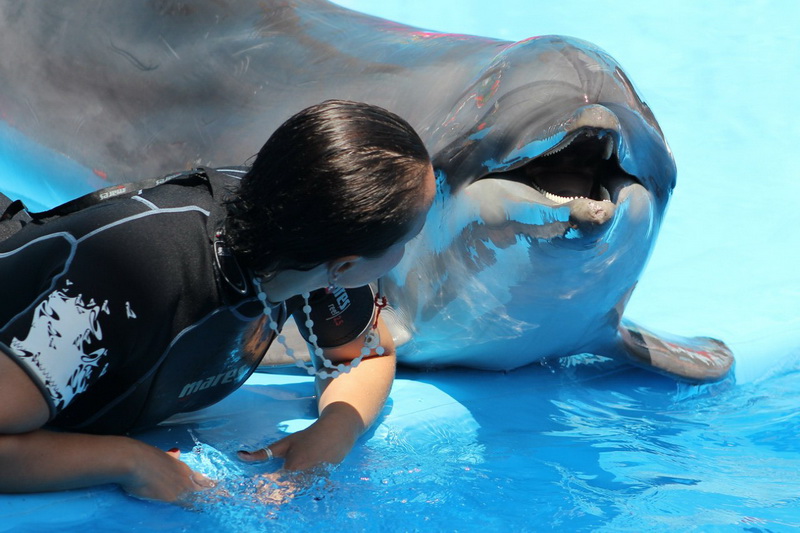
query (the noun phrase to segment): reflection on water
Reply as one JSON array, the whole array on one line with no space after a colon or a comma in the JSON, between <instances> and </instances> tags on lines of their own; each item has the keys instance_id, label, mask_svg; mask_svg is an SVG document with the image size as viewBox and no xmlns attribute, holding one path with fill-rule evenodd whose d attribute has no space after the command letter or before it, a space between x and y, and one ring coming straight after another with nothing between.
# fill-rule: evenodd
<instances>
[{"instance_id":1,"label":"reflection on water","mask_svg":"<svg viewBox=\"0 0 800 533\"><path fill-rule=\"evenodd\" d=\"M566 364L560 368L538 366L507 374L489 374L482 383L474 380L481 373L458 371L414 375L448 394L422 412L392 414L341 466L315 475L282 474L277 465L244 465L235 459L235 445L223 443L220 449L202 443L183 459L221 482L216 490L195 501L202 530L240 531L245 529L345 531L561 530L634 531L646 523L672 530L724 530L731 527L779 530L800 525L800 475L794 466L800 461L800 416L796 412L796 390L800 389L800 365L791 362L767 380L743 385L688 386L635 370Z\"/></svg>"},{"instance_id":2,"label":"reflection on water","mask_svg":"<svg viewBox=\"0 0 800 533\"><path fill-rule=\"evenodd\" d=\"M279 461L257 464L242 463L234 455L244 442L254 442L281 419L264 417L284 403L294 404L298 419L313 403L311 382L284 386L281 401L271 398L266 384L252 387L234 403L223 403L216 412L165 428L159 439L181 442L182 460L218 481L216 488L194 498L191 511L170 505L135 501L108 487L54 495L53 509L83 509L81 516L34 513L19 514L26 501L12 498L8 508L0 506L0 532L12 509L11 522L30 531L52 531L55 525L72 526L90 518L94 527L110 531L161 531L190 530L194 532L289 531L640 531L643 523L670 531L747 529L765 531L800 527L800 448L796 393L800 388L800 352L761 381L738 385L691 386L598 360L535 366L506 374L451 370L441 372L402 374L384 420L340 466L305 475L281 472ZM35 497L36 508L46 508L50 499Z\"/></svg>"},{"instance_id":3,"label":"reflection on water","mask_svg":"<svg viewBox=\"0 0 800 533\"><path fill-rule=\"evenodd\" d=\"M561 486L572 493L576 509L598 518L593 525L608 530L632 528L645 523L680 529L754 525L782 528L800 525L798 499L800 479L796 466L800 457L796 395L800 381L798 368L790 368L769 380L737 387L709 388L682 386L674 393L638 388L616 392L591 390L591 397L576 395L553 402L558 410L551 416L562 427L548 435L573 446L590 447L597 452L597 464L585 471L596 474L584 480L562 460L552 465L563 473ZM605 475L598 475L598 466Z\"/></svg>"}]
</instances>

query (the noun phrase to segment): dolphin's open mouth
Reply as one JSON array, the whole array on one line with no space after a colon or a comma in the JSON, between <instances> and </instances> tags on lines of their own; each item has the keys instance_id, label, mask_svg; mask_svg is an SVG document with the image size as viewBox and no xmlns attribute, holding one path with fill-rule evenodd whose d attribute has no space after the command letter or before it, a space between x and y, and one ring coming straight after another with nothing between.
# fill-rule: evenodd
<instances>
[{"instance_id":1,"label":"dolphin's open mouth","mask_svg":"<svg viewBox=\"0 0 800 533\"><path fill-rule=\"evenodd\" d=\"M540 194L545 203L560 205L582 198L616 203L620 192L625 186L640 183L635 177L623 171L617 158L615 135L607 130L592 128L582 128L565 137L559 144L521 166L505 172L488 174L485 178L499 178L517 182L528 186Z\"/></svg>"}]
</instances>

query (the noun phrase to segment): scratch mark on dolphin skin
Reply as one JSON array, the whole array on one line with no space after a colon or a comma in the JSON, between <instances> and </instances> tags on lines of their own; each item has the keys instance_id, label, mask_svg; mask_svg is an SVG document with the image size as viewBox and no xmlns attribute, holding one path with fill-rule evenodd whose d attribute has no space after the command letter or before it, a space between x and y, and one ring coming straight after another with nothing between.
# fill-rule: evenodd
<instances>
[{"instance_id":1,"label":"scratch mark on dolphin skin","mask_svg":"<svg viewBox=\"0 0 800 533\"><path fill-rule=\"evenodd\" d=\"M157 69L160 65L146 65L130 53L116 46L113 42L109 42L111 49L116 53L126 58L133 65L140 70L145 71L151 71Z\"/></svg>"},{"instance_id":2,"label":"scratch mark on dolphin skin","mask_svg":"<svg viewBox=\"0 0 800 533\"><path fill-rule=\"evenodd\" d=\"M248 55L235 66L234 72L234 76L241 77L245 75L249 68L250 62L250 56Z\"/></svg>"},{"instance_id":3,"label":"scratch mark on dolphin skin","mask_svg":"<svg viewBox=\"0 0 800 533\"><path fill-rule=\"evenodd\" d=\"M167 48L174 57L179 60L181 59L179 55L174 49L166 40L163 36L159 36L161 40Z\"/></svg>"},{"instance_id":4,"label":"scratch mark on dolphin skin","mask_svg":"<svg viewBox=\"0 0 800 533\"><path fill-rule=\"evenodd\" d=\"M236 57L240 55L248 52L257 50L263 48L269 47L271 43L261 43L243 49L232 53L230 57Z\"/></svg>"},{"instance_id":5,"label":"scratch mark on dolphin skin","mask_svg":"<svg viewBox=\"0 0 800 533\"><path fill-rule=\"evenodd\" d=\"M34 119L36 124L39 125L40 121L38 115L35 110L30 100L26 98L25 101L30 112Z\"/></svg>"}]
</instances>

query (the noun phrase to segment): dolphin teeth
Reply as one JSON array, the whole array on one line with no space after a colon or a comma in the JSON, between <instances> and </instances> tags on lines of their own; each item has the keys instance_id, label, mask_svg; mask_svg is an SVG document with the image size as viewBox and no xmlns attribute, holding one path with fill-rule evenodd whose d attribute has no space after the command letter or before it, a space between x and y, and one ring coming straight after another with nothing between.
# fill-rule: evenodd
<instances>
[{"instance_id":1,"label":"dolphin teeth","mask_svg":"<svg viewBox=\"0 0 800 533\"><path fill-rule=\"evenodd\" d=\"M611 136L606 136L606 142L602 156L604 160L609 160L613 153L614 146L614 142Z\"/></svg>"},{"instance_id":2,"label":"dolphin teeth","mask_svg":"<svg viewBox=\"0 0 800 533\"><path fill-rule=\"evenodd\" d=\"M554 194L545 190L534 183L532 183L533 188L544 196L551 201L559 205L567 203L579 197L572 196L574 197L567 197Z\"/></svg>"},{"instance_id":3,"label":"dolphin teeth","mask_svg":"<svg viewBox=\"0 0 800 533\"><path fill-rule=\"evenodd\" d=\"M543 189L533 182L532 187L548 199L553 202L559 205L562 205L577 199L586 199L586 196L561 196L550 192ZM599 194L600 194L600 201L611 201L611 195L607 188L601 185Z\"/></svg>"},{"instance_id":4,"label":"dolphin teeth","mask_svg":"<svg viewBox=\"0 0 800 533\"><path fill-rule=\"evenodd\" d=\"M552 155L560 152L572 144L572 142L578 137L572 136L561 140L556 146L554 146L540 154L539 158Z\"/></svg>"},{"instance_id":5,"label":"dolphin teeth","mask_svg":"<svg viewBox=\"0 0 800 533\"><path fill-rule=\"evenodd\" d=\"M561 205L580 198L588 198L584 196L569 196L571 197L562 196L546 191L537 186L533 187L551 201L557 204ZM611 201L611 197L610 193L606 187L600 185L599 189L600 201Z\"/></svg>"},{"instance_id":6,"label":"dolphin teeth","mask_svg":"<svg viewBox=\"0 0 800 533\"><path fill-rule=\"evenodd\" d=\"M564 204L569 202L579 197L572 196L574 197L566 197L557 195L544 191L543 192L545 197L557 204Z\"/></svg>"}]
</instances>

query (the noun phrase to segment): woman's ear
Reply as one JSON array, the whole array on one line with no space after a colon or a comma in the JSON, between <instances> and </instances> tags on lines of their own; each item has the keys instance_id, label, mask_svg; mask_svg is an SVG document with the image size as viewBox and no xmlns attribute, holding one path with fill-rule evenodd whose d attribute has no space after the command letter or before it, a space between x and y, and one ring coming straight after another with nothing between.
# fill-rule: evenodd
<instances>
[{"instance_id":1,"label":"woman's ear","mask_svg":"<svg viewBox=\"0 0 800 533\"><path fill-rule=\"evenodd\" d=\"M328 262L327 267L329 278L334 279L351 269L359 261L363 259L361 256L353 255L345 256Z\"/></svg>"}]
</instances>

